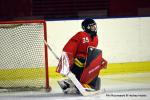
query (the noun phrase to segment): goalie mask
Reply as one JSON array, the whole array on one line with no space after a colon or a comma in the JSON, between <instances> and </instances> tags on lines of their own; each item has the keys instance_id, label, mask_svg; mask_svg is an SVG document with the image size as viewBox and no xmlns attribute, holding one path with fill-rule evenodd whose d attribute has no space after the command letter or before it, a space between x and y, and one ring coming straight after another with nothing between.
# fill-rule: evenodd
<instances>
[{"instance_id":1,"label":"goalie mask","mask_svg":"<svg viewBox=\"0 0 150 100\"><path fill-rule=\"evenodd\" d=\"M96 22L92 19L90 18L86 18L82 23L82 29L86 32L92 36L90 37L93 37L97 35L97 29Z\"/></svg>"}]
</instances>

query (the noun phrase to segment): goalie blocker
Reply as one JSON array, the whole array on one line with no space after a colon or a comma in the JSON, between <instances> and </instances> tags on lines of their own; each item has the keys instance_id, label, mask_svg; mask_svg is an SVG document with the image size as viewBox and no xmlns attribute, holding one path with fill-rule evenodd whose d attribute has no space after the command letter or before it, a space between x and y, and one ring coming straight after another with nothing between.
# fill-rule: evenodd
<instances>
[{"instance_id":1,"label":"goalie blocker","mask_svg":"<svg viewBox=\"0 0 150 100\"><path fill-rule=\"evenodd\" d=\"M89 84L94 80L95 80L95 79L100 81L100 77L99 79L98 76L100 72L100 70L106 67L107 66L107 62L104 58L103 60L102 53L103 52L99 49L93 48L89 48L88 51L88 56L86 60L84 68L80 78L80 80L78 80L82 85L84 88L84 84ZM56 71L57 72L63 75L68 76L69 72L71 72L71 70L70 70L73 64L73 58L71 54L64 52L63 52L61 57L57 68ZM94 89L99 90L97 89L95 88L100 86L96 86L95 86ZM93 81L95 82L94 85L95 83L96 85L96 81ZM101 83L98 84L99 85Z\"/></svg>"}]
</instances>

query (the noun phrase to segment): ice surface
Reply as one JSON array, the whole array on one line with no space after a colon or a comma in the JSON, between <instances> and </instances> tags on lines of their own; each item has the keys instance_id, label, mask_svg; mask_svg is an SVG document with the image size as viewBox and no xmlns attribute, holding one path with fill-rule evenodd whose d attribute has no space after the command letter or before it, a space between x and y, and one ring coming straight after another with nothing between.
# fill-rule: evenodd
<instances>
[{"instance_id":1,"label":"ice surface","mask_svg":"<svg viewBox=\"0 0 150 100\"><path fill-rule=\"evenodd\" d=\"M52 87L53 90L49 93L43 92L45 91L35 92L18 92L4 93L0 93L0 100L150 100L150 73L138 73L136 74L128 74L112 75L102 76L101 79L102 83L101 88L106 91L104 91L96 95L88 96L84 97L79 95L67 95L63 94L62 90L61 90L56 81L58 80L54 79L50 79L50 83Z\"/></svg>"}]
</instances>

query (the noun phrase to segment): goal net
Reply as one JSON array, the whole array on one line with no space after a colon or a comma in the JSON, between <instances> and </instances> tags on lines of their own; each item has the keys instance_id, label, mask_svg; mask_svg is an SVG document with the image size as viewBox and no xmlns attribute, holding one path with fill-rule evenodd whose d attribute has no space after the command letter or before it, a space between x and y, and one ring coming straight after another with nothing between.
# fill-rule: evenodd
<instances>
[{"instance_id":1,"label":"goal net","mask_svg":"<svg viewBox=\"0 0 150 100\"><path fill-rule=\"evenodd\" d=\"M46 45L44 44L44 40L47 41L46 26L46 25L45 21L41 20L28 20L24 21L6 21L0 22L0 92L6 90L4 91L9 91L34 90L45 89L49 90L50 88L49 84L48 67L48 54Z\"/></svg>"}]
</instances>

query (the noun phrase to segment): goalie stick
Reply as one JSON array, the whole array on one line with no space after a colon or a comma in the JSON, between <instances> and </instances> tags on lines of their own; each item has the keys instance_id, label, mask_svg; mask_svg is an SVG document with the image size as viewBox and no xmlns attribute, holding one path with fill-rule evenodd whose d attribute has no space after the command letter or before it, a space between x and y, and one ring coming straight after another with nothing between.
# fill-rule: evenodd
<instances>
[{"instance_id":1,"label":"goalie stick","mask_svg":"<svg viewBox=\"0 0 150 100\"><path fill-rule=\"evenodd\" d=\"M92 89L88 89L88 91L86 87L85 89L81 84L76 78L74 74L71 72L69 72L66 76L72 81L81 94L81 95L86 96L92 95L104 92L104 90L93 91L95 90ZM57 60L59 61L60 59L59 58L52 49L46 41L44 39L44 42L49 49ZM66 65L66 67L67 67L67 66ZM59 83L59 85L60 85L60 84Z\"/></svg>"},{"instance_id":2,"label":"goalie stick","mask_svg":"<svg viewBox=\"0 0 150 100\"><path fill-rule=\"evenodd\" d=\"M52 49L46 41L44 40L45 45L47 46L54 56L58 61L59 59L59 58Z\"/></svg>"}]
</instances>

